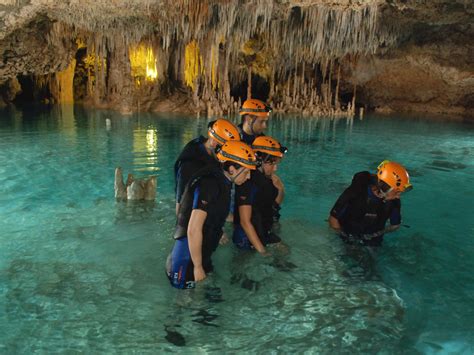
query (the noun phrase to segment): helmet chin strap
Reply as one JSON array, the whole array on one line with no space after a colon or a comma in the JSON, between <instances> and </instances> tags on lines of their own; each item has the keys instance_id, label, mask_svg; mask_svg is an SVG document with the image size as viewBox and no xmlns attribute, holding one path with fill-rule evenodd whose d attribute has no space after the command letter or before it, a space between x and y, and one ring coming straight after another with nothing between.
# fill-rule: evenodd
<instances>
[{"instance_id":1,"label":"helmet chin strap","mask_svg":"<svg viewBox=\"0 0 474 355\"><path fill-rule=\"evenodd\" d=\"M245 171L245 168L244 167L240 168L241 170L234 176L230 174L229 173L230 177L231 178L229 178L232 183L235 183L235 181L241 173Z\"/></svg>"},{"instance_id":2,"label":"helmet chin strap","mask_svg":"<svg viewBox=\"0 0 474 355\"><path fill-rule=\"evenodd\" d=\"M253 128L255 123L257 119L256 117L252 117L251 120L250 127L251 133L252 135L256 135L256 133L255 133Z\"/></svg>"}]
</instances>

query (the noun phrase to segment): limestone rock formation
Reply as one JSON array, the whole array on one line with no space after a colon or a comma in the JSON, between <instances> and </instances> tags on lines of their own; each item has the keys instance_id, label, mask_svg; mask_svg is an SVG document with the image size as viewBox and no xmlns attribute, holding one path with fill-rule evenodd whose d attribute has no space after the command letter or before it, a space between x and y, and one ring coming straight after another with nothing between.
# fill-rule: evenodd
<instances>
[{"instance_id":1,"label":"limestone rock formation","mask_svg":"<svg viewBox=\"0 0 474 355\"><path fill-rule=\"evenodd\" d=\"M139 110L199 112L214 116L233 112L248 95L270 101L277 111L319 115L354 115L356 106L388 112L393 111L433 112L471 116L474 96L473 31L474 2L462 0L259 0L228 1L208 0L138 0L134 1L82 0L2 0L0 6L0 102L8 103L13 101L80 102L98 107L109 107L127 113Z\"/></svg>"}]
</instances>

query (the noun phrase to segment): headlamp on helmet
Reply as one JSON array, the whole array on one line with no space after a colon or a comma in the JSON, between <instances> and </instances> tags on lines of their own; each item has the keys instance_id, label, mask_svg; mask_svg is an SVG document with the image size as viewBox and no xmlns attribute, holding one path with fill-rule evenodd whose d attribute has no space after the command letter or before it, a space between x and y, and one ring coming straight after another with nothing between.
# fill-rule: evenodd
<instances>
[{"instance_id":1,"label":"headlamp on helmet","mask_svg":"<svg viewBox=\"0 0 474 355\"><path fill-rule=\"evenodd\" d=\"M280 158L287 152L287 148L282 146L276 139L269 136L260 136L256 138L252 144L252 148L254 151Z\"/></svg>"},{"instance_id":2,"label":"headlamp on helmet","mask_svg":"<svg viewBox=\"0 0 474 355\"><path fill-rule=\"evenodd\" d=\"M269 105L265 104L263 101L255 99L248 99L242 104L242 108L239 110L239 114L242 115L251 115L259 117L268 117L272 109Z\"/></svg>"}]
</instances>

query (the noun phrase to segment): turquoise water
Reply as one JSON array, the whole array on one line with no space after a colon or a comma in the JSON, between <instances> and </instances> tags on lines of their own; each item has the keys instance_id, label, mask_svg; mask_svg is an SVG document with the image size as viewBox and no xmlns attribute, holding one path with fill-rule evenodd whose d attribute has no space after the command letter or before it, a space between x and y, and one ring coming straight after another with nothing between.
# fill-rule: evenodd
<instances>
[{"instance_id":1,"label":"turquoise water","mask_svg":"<svg viewBox=\"0 0 474 355\"><path fill-rule=\"evenodd\" d=\"M164 273L164 261L173 243L174 207L172 166L178 153L185 143L205 130L207 119L144 115L123 116L114 113L67 107L50 110L0 110L0 348L0 353L109 352L157 353L163 351L205 352L352 353L474 353L474 222L472 178L474 174L474 125L469 123L369 116L361 121L273 117L268 131L291 149L278 171L288 189L279 233L290 248L289 254L265 258L252 254L240 254L230 245L220 247L214 256L217 271L194 291L172 290ZM333 203L356 171L372 169L386 157L407 164L415 189L402 198L403 228L387 237L383 247L374 254L364 250L347 250L327 228L325 220ZM157 175L157 198L154 204L118 204L114 198L113 182L116 165L139 176Z\"/></svg>"}]
</instances>

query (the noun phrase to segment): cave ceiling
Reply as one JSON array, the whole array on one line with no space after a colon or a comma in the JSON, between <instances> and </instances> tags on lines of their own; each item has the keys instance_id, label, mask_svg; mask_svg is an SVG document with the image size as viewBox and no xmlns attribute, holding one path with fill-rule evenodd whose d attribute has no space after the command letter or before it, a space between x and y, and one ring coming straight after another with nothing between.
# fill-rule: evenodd
<instances>
[{"instance_id":1,"label":"cave ceiling","mask_svg":"<svg viewBox=\"0 0 474 355\"><path fill-rule=\"evenodd\" d=\"M379 60L395 60L418 53L420 47L427 48L420 57L430 57L433 63L458 70L467 89L460 94L468 102L472 91L473 25L474 11L473 0L303 0L299 1L237 0L208 1L192 0L135 1L109 0L56 1L44 0L1 0L0 6L0 84L19 75L44 75L66 69L77 50L77 39L80 38L99 55L146 41L169 57L182 55L186 44L196 40L206 61L213 45L226 52L230 63L229 80L244 80L246 60L254 60L254 70L264 77L282 78L303 62L311 64L334 60L350 62L355 69L354 59L370 56L375 64ZM366 92L367 100L375 102L369 83L374 74L350 73L343 68L345 83L368 84ZM169 75L171 64L167 63L161 70ZM173 48L180 47L181 52L171 53ZM258 54L267 56L258 60ZM437 47L439 55L434 55Z\"/></svg>"}]
</instances>

